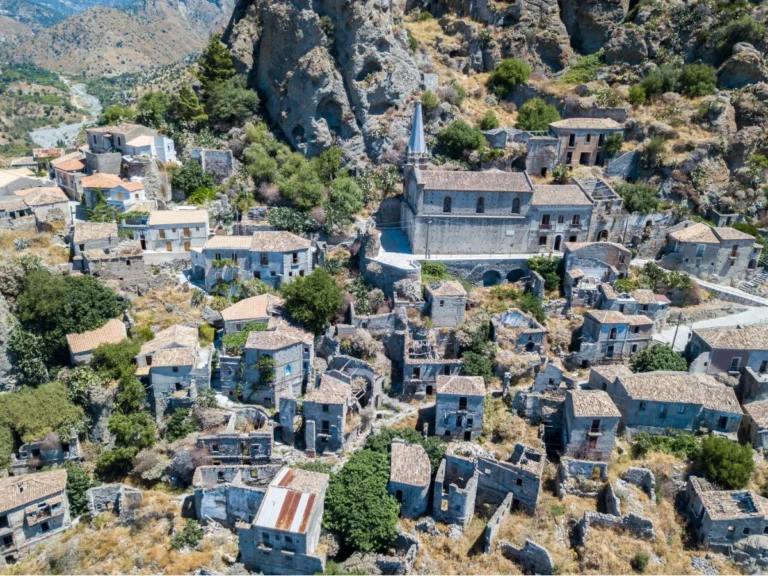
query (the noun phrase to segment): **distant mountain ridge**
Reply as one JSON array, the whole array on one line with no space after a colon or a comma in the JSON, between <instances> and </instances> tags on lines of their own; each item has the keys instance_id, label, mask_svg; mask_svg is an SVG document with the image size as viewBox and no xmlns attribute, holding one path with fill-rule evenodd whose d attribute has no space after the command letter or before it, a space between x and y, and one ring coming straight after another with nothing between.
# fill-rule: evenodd
<instances>
[{"instance_id":1,"label":"distant mountain ridge","mask_svg":"<svg viewBox=\"0 0 768 576\"><path fill-rule=\"evenodd\" d=\"M98 6L116 7L131 3L135 0L0 0L0 16L6 16L28 26L35 31L52 26L73 15Z\"/></svg>"}]
</instances>

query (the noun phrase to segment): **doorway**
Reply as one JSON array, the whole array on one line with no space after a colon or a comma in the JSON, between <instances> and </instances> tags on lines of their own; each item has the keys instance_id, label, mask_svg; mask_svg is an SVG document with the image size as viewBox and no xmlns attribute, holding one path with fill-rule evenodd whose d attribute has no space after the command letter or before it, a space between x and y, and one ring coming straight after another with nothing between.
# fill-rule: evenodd
<instances>
[{"instance_id":1,"label":"doorway","mask_svg":"<svg viewBox=\"0 0 768 576\"><path fill-rule=\"evenodd\" d=\"M562 236L559 235L555 237L554 247L554 251L560 251L561 247L562 240Z\"/></svg>"}]
</instances>

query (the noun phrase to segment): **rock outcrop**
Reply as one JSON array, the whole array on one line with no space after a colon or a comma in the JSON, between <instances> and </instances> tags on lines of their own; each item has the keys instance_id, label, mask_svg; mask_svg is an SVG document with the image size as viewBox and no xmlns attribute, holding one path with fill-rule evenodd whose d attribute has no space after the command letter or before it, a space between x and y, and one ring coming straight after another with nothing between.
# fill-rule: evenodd
<instances>
[{"instance_id":1,"label":"rock outcrop","mask_svg":"<svg viewBox=\"0 0 768 576\"><path fill-rule=\"evenodd\" d=\"M632 65L639 65L647 58L649 52L643 29L633 25L626 25L616 29L608 42L604 45L605 53L605 59L608 64L621 63L626 63Z\"/></svg>"},{"instance_id":2,"label":"rock outcrop","mask_svg":"<svg viewBox=\"0 0 768 576\"><path fill-rule=\"evenodd\" d=\"M629 0L564 0L562 4L562 17L571 39L571 45L582 53L589 54L599 51L610 37L615 27L622 23L629 6Z\"/></svg>"},{"instance_id":3,"label":"rock outcrop","mask_svg":"<svg viewBox=\"0 0 768 576\"><path fill-rule=\"evenodd\" d=\"M16 379L13 373L13 367L9 355L8 348L10 337L16 325L16 320L10 310L8 303L4 297L0 294L0 391L10 391L16 386Z\"/></svg>"},{"instance_id":4,"label":"rock outcrop","mask_svg":"<svg viewBox=\"0 0 768 576\"><path fill-rule=\"evenodd\" d=\"M280 127L290 143L305 154L314 155L338 143L352 159L370 158L377 161L396 139L406 136L409 120L406 108L408 97L421 86L421 75L408 49L406 31L395 28L389 2L330 0L311 2L307 0L239 0L223 39L230 48L240 71L247 73L250 86L260 91L271 120Z\"/></svg>"},{"instance_id":5,"label":"rock outcrop","mask_svg":"<svg viewBox=\"0 0 768 576\"><path fill-rule=\"evenodd\" d=\"M718 71L718 82L721 87L729 89L738 89L750 84L754 84L765 81L768 77L768 69L761 53L749 43L739 42L733 48L732 55L722 65Z\"/></svg>"}]
</instances>

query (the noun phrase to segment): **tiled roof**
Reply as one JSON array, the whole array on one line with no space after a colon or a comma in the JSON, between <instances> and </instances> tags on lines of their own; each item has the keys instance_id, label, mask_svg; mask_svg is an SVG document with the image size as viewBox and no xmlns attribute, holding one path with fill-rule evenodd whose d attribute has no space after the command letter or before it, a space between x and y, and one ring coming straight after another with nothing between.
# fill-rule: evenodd
<instances>
[{"instance_id":1,"label":"tiled roof","mask_svg":"<svg viewBox=\"0 0 768 576\"><path fill-rule=\"evenodd\" d=\"M123 182L119 176L113 174L97 173L90 176L84 177L81 181L82 186L85 188L111 189L115 187L120 186Z\"/></svg>"},{"instance_id":2,"label":"tiled roof","mask_svg":"<svg viewBox=\"0 0 768 576\"><path fill-rule=\"evenodd\" d=\"M631 295L638 303L643 304L657 304L656 296L652 290L648 289L638 289L632 291Z\"/></svg>"},{"instance_id":3,"label":"tiled roof","mask_svg":"<svg viewBox=\"0 0 768 576\"><path fill-rule=\"evenodd\" d=\"M436 379L437 394L448 394L472 396L485 396L485 384L482 376L464 376L454 375L450 376L442 375L438 375Z\"/></svg>"},{"instance_id":4,"label":"tiled roof","mask_svg":"<svg viewBox=\"0 0 768 576\"><path fill-rule=\"evenodd\" d=\"M125 258L140 257L144 254L138 242L125 242L112 250L108 253L101 249L84 250L83 254L84 258L89 261L100 261L117 260Z\"/></svg>"},{"instance_id":5,"label":"tiled roof","mask_svg":"<svg viewBox=\"0 0 768 576\"><path fill-rule=\"evenodd\" d=\"M417 169L416 174L419 183L423 184L425 189L432 190L479 192L505 192L528 193L533 191L530 181L523 172L505 172L494 170L475 172L465 171L421 170Z\"/></svg>"},{"instance_id":6,"label":"tiled roof","mask_svg":"<svg viewBox=\"0 0 768 576\"><path fill-rule=\"evenodd\" d=\"M202 250L213 250L217 249L234 250L250 250L252 242L252 238L248 236L235 236L215 235L207 240Z\"/></svg>"},{"instance_id":7,"label":"tiled roof","mask_svg":"<svg viewBox=\"0 0 768 576\"><path fill-rule=\"evenodd\" d=\"M78 172L84 170L85 164L82 160L76 159L69 159L56 164L54 166L55 169L64 171L69 172Z\"/></svg>"},{"instance_id":8,"label":"tiled roof","mask_svg":"<svg viewBox=\"0 0 768 576\"><path fill-rule=\"evenodd\" d=\"M125 134L139 128L146 128L143 126L138 124L126 123L121 123L123 124L108 126L90 127L86 129L86 132L92 132L114 134Z\"/></svg>"},{"instance_id":9,"label":"tiled roof","mask_svg":"<svg viewBox=\"0 0 768 576\"><path fill-rule=\"evenodd\" d=\"M423 447L417 444L411 444L396 440L391 443L391 463L389 481L402 484L419 487L427 486L430 482L431 476L430 460Z\"/></svg>"},{"instance_id":10,"label":"tiled roof","mask_svg":"<svg viewBox=\"0 0 768 576\"><path fill-rule=\"evenodd\" d=\"M14 194L23 198L27 205L32 206L64 202L68 202L68 198L64 192L56 185L51 187L38 187L19 190L15 191Z\"/></svg>"},{"instance_id":11,"label":"tiled roof","mask_svg":"<svg viewBox=\"0 0 768 576\"><path fill-rule=\"evenodd\" d=\"M573 205L588 206L592 204L590 200L579 186L573 185L534 185L533 201L533 205Z\"/></svg>"},{"instance_id":12,"label":"tiled roof","mask_svg":"<svg viewBox=\"0 0 768 576\"><path fill-rule=\"evenodd\" d=\"M150 226L155 225L190 224L194 224L198 223L202 224L208 222L208 212L205 210L159 210L150 212L149 223Z\"/></svg>"},{"instance_id":13,"label":"tiled roof","mask_svg":"<svg viewBox=\"0 0 768 576\"><path fill-rule=\"evenodd\" d=\"M143 344L140 350L140 356L150 355L164 348L177 347L194 347L198 339L198 328L181 325L174 325L155 334L155 338Z\"/></svg>"},{"instance_id":14,"label":"tiled roof","mask_svg":"<svg viewBox=\"0 0 768 576\"><path fill-rule=\"evenodd\" d=\"M693 328L693 333L697 335L701 338L714 349L749 350L768 350L768 326L759 324L751 324L734 327L710 328Z\"/></svg>"},{"instance_id":15,"label":"tiled roof","mask_svg":"<svg viewBox=\"0 0 768 576\"><path fill-rule=\"evenodd\" d=\"M569 118L550 123L550 127L559 128L584 129L621 129L624 127L614 120L609 118Z\"/></svg>"},{"instance_id":16,"label":"tiled roof","mask_svg":"<svg viewBox=\"0 0 768 576\"><path fill-rule=\"evenodd\" d=\"M60 167L62 163L68 162L72 160L79 160L84 162L84 155L82 151L78 150L71 152L63 155L58 158L50 160L51 166L56 167Z\"/></svg>"},{"instance_id":17,"label":"tiled roof","mask_svg":"<svg viewBox=\"0 0 768 576\"><path fill-rule=\"evenodd\" d=\"M0 478L0 513L4 513L27 505L40 499L47 498L61 494L66 488L67 473L65 469L59 468L54 470L25 475Z\"/></svg>"},{"instance_id":18,"label":"tiled roof","mask_svg":"<svg viewBox=\"0 0 768 576\"><path fill-rule=\"evenodd\" d=\"M653 320L646 316L641 314L635 315L627 315L626 317L627 321L630 326L635 326L652 325L654 324Z\"/></svg>"},{"instance_id":19,"label":"tiled roof","mask_svg":"<svg viewBox=\"0 0 768 576\"><path fill-rule=\"evenodd\" d=\"M575 417L593 417L620 418L621 414L608 394L601 390L573 390L568 392L572 402Z\"/></svg>"},{"instance_id":20,"label":"tiled roof","mask_svg":"<svg viewBox=\"0 0 768 576\"><path fill-rule=\"evenodd\" d=\"M128 145L136 147L151 146L154 140L154 137L150 135L142 135L134 138L127 142L127 146Z\"/></svg>"},{"instance_id":21,"label":"tiled roof","mask_svg":"<svg viewBox=\"0 0 768 576\"><path fill-rule=\"evenodd\" d=\"M99 239L103 239L118 236L118 228L116 223L86 222L76 222L73 239L73 243L77 244Z\"/></svg>"},{"instance_id":22,"label":"tiled roof","mask_svg":"<svg viewBox=\"0 0 768 576\"><path fill-rule=\"evenodd\" d=\"M184 348L168 348L157 351L152 360L152 364L151 368L159 367L182 366L191 366L195 365L197 358L197 353L194 347L186 347Z\"/></svg>"},{"instance_id":23,"label":"tiled roof","mask_svg":"<svg viewBox=\"0 0 768 576\"><path fill-rule=\"evenodd\" d=\"M270 315L270 301L273 297L267 294L244 299L221 311L221 315L225 321L268 319Z\"/></svg>"},{"instance_id":24,"label":"tiled roof","mask_svg":"<svg viewBox=\"0 0 768 576\"><path fill-rule=\"evenodd\" d=\"M580 268L576 268L576 269L569 270L567 273L572 279L577 280L585 276L585 273Z\"/></svg>"},{"instance_id":25,"label":"tiled roof","mask_svg":"<svg viewBox=\"0 0 768 576\"><path fill-rule=\"evenodd\" d=\"M720 244L720 241L714 232L711 226L701 223L696 223L692 225L682 229L669 233L670 236L676 240L682 242L692 242L708 244Z\"/></svg>"},{"instance_id":26,"label":"tiled roof","mask_svg":"<svg viewBox=\"0 0 768 576\"><path fill-rule=\"evenodd\" d=\"M756 238L749 234L743 232L734 228L728 227L714 227L714 233L722 240L753 240Z\"/></svg>"},{"instance_id":27,"label":"tiled roof","mask_svg":"<svg viewBox=\"0 0 768 576\"><path fill-rule=\"evenodd\" d=\"M591 318L602 324L627 324L629 319L622 313L617 311L603 310L591 310L585 315Z\"/></svg>"},{"instance_id":28,"label":"tiled roof","mask_svg":"<svg viewBox=\"0 0 768 576\"><path fill-rule=\"evenodd\" d=\"M437 297L467 297L467 292L459 281L438 281L430 284L426 287L427 292Z\"/></svg>"},{"instance_id":29,"label":"tiled roof","mask_svg":"<svg viewBox=\"0 0 768 576\"><path fill-rule=\"evenodd\" d=\"M305 402L311 402L323 404L345 404L349 398L350 390L350 386L346 383L325 373L320 375L320 382L318 386L311 387L308 391L305 398Z\"/></svg>"},{"instance_id":30,"label":"tiled roof","mask_svg":"<svg viewBox=\"0 0 768 576\"><path fill-rule=\"evenodd\" d=\"M300 340L306 344L313 344L315 339L315 334L292 324L283 318L275 316L271 316L268 322L268 330L284 333L292 336ZM282 306L284 302L283 300L273 296L273 306Z\"/></svg>"},{"instance_id":31,"label":"tiled roof","mask_svg":"<svg viewBox=\"0 0 768 576\"><path fill-rule=\"evenodd\" d=\"M671 304L671 300L664 295L662 295L656 294L655 297L656 301L660 304Z\"/></svg>"},{"instance_id":32,"label":"tiled roof","mask_svg":"<svg viewBox=\"0 0 768 576\"><path fill-rule=\"evenodd\" d=\"M760 428L768 428L768 400L764 400L760 401L747 403L743 405L744 414L745 413L752 417L756 424Z\"/></svg>"},{"instance_id":33,"label":"tiled roof","mask_svg":"<svg viewBox=\"0 0 768 576\"><path fill-rule=\"evenodd\" d=\"M29 208L27 204L25 203L23 198L13 195L8 196L4 196L0 197L0 210L7 212L16 211L27 211Z\"/></svg>"},{"instance_id":34,"label":"tiled roof","mask_svg":"<svg viewBox=\"0 0 768 576\"><path fill-rule=\"evenodd\" d=\"M633 373L626 364L608 364L606 365L600 365L592 367L591 371L596 373L608 380L612 382L619 376L632 375Z\"/></svg>"},{"instance_id":35,"label":"tiled roof","mask_svg":"<svg viewBox=\"0 0 768 576\"><path fill-rule=\"evenodd\" d=\"M128 181L126 182L122 182L121 185L122 188L129 192L135 192L140 190L144 190L144 185L142 182L132 181Z\"/></svg>"},{"instance_id":36,"label":"tiled roof","mask_svg":"<svg viewBox=\"0 0 768 576\"><path fill-rule=\"evenodd\" d=\"M103 326L94 330L85 332L78 334L68 334L66 337L71 352L75 354L94 350L99 346L103 344L115 344L120 342L127 337L125 326L122 321L115 319L111 319Z\"/></svg>"},{"instance_id":37,"label":"tiled roof","mask_svg":"<svg viewBox=\"0 0 768 576\"><path fill-rule=\"evenodd\" d=\"M643 400L670 403L682 403L699 404L708 409L741 414L741 409L733 389L720 383L709 375L667 371L652 372L618 376L632 400Z\"/></svg>"},{"instance_id":38,"label":"tiled roof","mask_svg":"<svg viewBox=\"0 0 768 576\"><path fill-rule=\"evenodd\" d=\"M575 253L582 249L587 248L591 249L597 247L598 247L604 250L612 249L618 253L622 253L624 255L631 255L631 251L621 244L609 242L565 242L564 246L567 252Z\"/></svg>"},{"instance_id":39,"label":"tiled roof","mask_svg":"<svg viewBox=\"0 0 768 576\"><path fill-rule=\"evenodd\" d=\"M278 350L302 343L300 339L284 332L270 331L264 331L258 332L254 331L249 334L245 346L246 349L266 350Z\"/></svg>"},{"instance_id":40,"label":"tiled roof","mask_svg":"<svg viewBox=\"0 0 768 576\"><path fill-rule=\"evenodd\" d=\"M257 231L253 233L251 250L257 252L284 252L307 249L311 247L311 241L286 231Z\"/></svg>"}]
</instances>

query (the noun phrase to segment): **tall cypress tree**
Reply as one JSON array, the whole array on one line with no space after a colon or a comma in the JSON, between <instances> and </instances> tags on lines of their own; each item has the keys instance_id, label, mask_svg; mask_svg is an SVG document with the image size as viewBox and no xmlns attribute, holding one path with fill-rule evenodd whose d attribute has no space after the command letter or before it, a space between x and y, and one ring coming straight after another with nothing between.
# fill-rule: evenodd
<instances>
[{"instance_id":1,"label":"tall cypress tree","mask_svg":"<svg viewBox=\"0 0 768 576\"><path fill-rule=\"evenodd\" d=\"M183 84L178 92L174 106L175 115L179 122L196 124L204 122L208 119L203 107L194 91L187 84Z\"/></svg>"},{"instance_id":2,"label":"tall cypress tree","mask_svg":"<svg viewBox=\"0 0 768 576\"><path fill-rule=\"evenodd\" d=\"M210 35L208 43L206 47L198 61L198 70L197 75L202 85L204 92L204 97L207 98L211 91L218 85L225 83L234 76L236 72L232 58L228 50L216 35Z\"/></svg>"}]
</instances>

